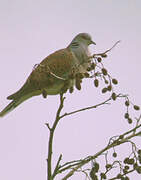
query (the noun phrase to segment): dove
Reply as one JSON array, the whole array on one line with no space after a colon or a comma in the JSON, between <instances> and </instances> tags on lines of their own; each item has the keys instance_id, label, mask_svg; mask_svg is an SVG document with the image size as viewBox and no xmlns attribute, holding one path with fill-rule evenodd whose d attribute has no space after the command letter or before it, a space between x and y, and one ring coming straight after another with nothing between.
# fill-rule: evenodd
<instances>
[{"instance_id":1,"label":"dove","mask_svg":"<svg viewBox=\"0 0 141 180\"><path fill-rule=\"evenodd\" d=\"M75 84L76 88L80 90L82 88L80 87L81 79L77 77L82 76L87 72L87 68L91 65L90 53L88 47L92 44L96 44L88 33L78 33L80 34L76 35L69 45L65 48L57 51L51 54L41 61L41 63L35 65L31 73L22 87L15 93L7 97L7 99L12 100L0 113L0 117L2 117L6 115L6 114L10 112L23 102L28 99L34 96L41 95L45 98L49 95L54 95L66 93L65 92L69 89L71 93Z\"/></svg>"}]
</instances>

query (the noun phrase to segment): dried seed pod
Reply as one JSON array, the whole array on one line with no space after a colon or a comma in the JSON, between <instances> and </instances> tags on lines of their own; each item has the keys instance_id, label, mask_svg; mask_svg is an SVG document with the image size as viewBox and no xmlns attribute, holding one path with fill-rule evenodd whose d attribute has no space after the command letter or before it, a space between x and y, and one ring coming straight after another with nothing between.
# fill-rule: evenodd
<instances>
[{"instance_id":1,"label":"dried seed pod","mask_svg":"<svg viewBox=\"0 0 141 180\"><path fill-rule=\"evenodd\" d=\"M123 177L122 174L118 174L117 177L117 179L121 179Z\"/></svg>"},{"instance_id":2,"label":"dried seed pod","mask_svg":"<svg viewBox=\"0 0 141 180\"><path fill-rule=\"evenodd\" d=\"M129 106L130 104L129 100L125 101L125 106Z\"/></svg>"},{"instance_id":3,"label":"dried seed pod","mask_svg":"<svg viewBox=\"0 0 141 180\"><path fill-rule=\"evenodd\" d=\"M108 84L109 83L108 80L105 79L105 84Z\"/></svg>"},{"instance_id":4,"label":"dried seed pod","mask_svg":"<svg viewBox=\"0 0 141 180\"><path fill-rule=\"evenodd\" d=\"M141 155L139 153L138 158L139 159L141 159Z\"/></svg>"},{"instance_id":5,"label":"dried seed pod","mask_svg":"<svg viewBox=\"0 0 141 180\"><path fill-rule=\"evenodd\" d=\"M93 167L90 172L90 176L93 180L94 179L95 173L93 169Z\"/></svg>"},{"instance_id":6,"label":"dried seed pod","mask_svg":"<svg viewBox=\"0 0 141 180\"><path fill-rule=\"evenodd\" d=\"M69 90L70 93L73 93L74 89L73 87L70 87Z\"/></svg>"},{"instance_id":7,"label":"dried seed pod","mask_svg":"<svg viewBox=\"0 0 141 180\"><path fill-rule=\"evenodd\" d=\"M91 67L89 67L88 66L87 71L91 71Z\"/></svg>"},{"instance_id":8,"label":"dried seed pod","mask_svg":"<svg viewBox=\"0 0 141 180\"><path fill-rule=\"evenodd\" d=\"M117 79L112 79L112 83L116 85L117 83L118 85L118 83Z\"/></svg>"},{"instance_id":9,"label":"dried seed pod","mask_svg":"<svg viewBox=\"0 0 141 180\"><path fill-rule=\"evenodd\" d=\"M137 153L140 155L141 155L141 149L139 149Z\"/></svg>"},{"instance_id":10,"label":"dried seed pod","mask_svg":"<svg viewBox=\"0 0 141 180\"><path fill-rule=\"evenodd\" d=\"M106 58L107 56L107 54L101 54L101 57Z\"/></svg>"},{"instance_id":11,"label":"dried seed pod","mask_svg":"<svg viewBox=\"0 0 141 180\"><path fill-rule=\"evenodd\" d=\"M93 74L96 76L99 76L99 73L97 72Z\"/></svg>"},{"instance_id":12,"label":"dried seed pod","mask_svg":"<svg viewBox=\"0 0 141 180\"><path fill-rule=\"evenodd\" d=\"M139 158L139 162L141 165L141 156L137 157Z\"/></svg>"},{"instance_id":13,"label":"dried seed pod","mask_svg":"<svg viewBox=\"0 0 141 180\"><path fill-rule=\"evenodd\" d=\"M99 86L99 82L98 79L95 79L94 82L95 87L98 87Z\"/></svg>"},{"instance_id":14,"label":"dried seed pod","mask_svg":"<svg viewBox=\"0 0 141 180\"><path fill-rule=\"evenodd\" d=\"M138 174L141 174L141 166L137 166L136 170Z\"/></svg>"},{"instance_id":15,"label":"dried seed pod","mask_svg":"<svg viewBox=\"0 0 141 180\"><path fill-rule=\"evenodd\" d=\"M94 70L96 66L95 62L94 64L93 62L91 65L91 70Z\"/></svg>"},{"instance_id":16,"label":"dried seed pod","mask_svg":"<svg viewBox=\"0 0 141 180\"><path fill-rule=\"evenodd\" d=\"M100 175L102 179L106 179L107 178L105 173L101 173Z\"/></svg>"},{"instance_id":17,"label":"dried seed pod","mask_svg":"<svg viewBox=\"0 0 141 180\"><path fill-rule=\"evenodd\" d=\"M125 113L125 116L124 114L125 119L128 119L129 117L129 113Z\"/></svg>"},{"instance_id":18,"label":"dried seed pod","mask_svg":"<svg viewBox=\"0 0 141 180\"><path fill-rule=\"evenodd\" d=\"M79 83L82 83L82 79L77 79L81 82Z\"/></svg>"},{"instance_id":19,"label":"dried seed pod","mask_svg":"<svg viewBox=\"0 0 141 180\"><path fill-rule=\"evenodd\" d=\"M127 164L131 164L130 165L134 164L135 160L132 158L128 160Z\"/></svg>"},{"instance_id":20,"label":"dried seed pod","mask_svg":"<svg viewBox=\"0 0 141 180\"><path fill-rule=\"evenodd\" d=\"M124 169L129 170L129 166L127 164L124 168Z\"/></svg>"},{"instance_id":21,"label":"dried seed pod","mask_svg":"<svg viewBox=\"0 0 141 180\"><path fill-rule=\"evenodd\" d=\"M75 85L78 90L81 90L81 84L80 83L76 83L76 85Z\"/></svg>"},{"instance_id":22,"label":"dried seed pod","mask_svg":"<svg viewBox=\"0 0 141 180\"><path fill-rule=\"evenodd\" d=\"M129 160L129 158L125 158L123 162L125 163L123 164L128 164Z\"/></svg>"},{"instance_id":23,"label":"dried seed pod","mask_svg":"<svg viewBox=\"0 0 141 180\"><path fill-rule=\"evenodd\" d=\"M103 88L102 91L102 93L105 93L109 90L107 88Z\"/></svg>"},{"instance_id":24,"label":"dried seed pod","mask_svg":"<svg viewBox=\"0 0 141 180\"><path fill-rule=\"evenodd\" d=\"M80 80L76 79L75 85L78 90L81 90L81 84Z\"/></svg>"},{"instance_id":25,"label":"dried seed pod","mask_svg":"<svg viewBox=\"0 0 141 180\"><path fill-rule=\"evenodd\" d=\"M101 69L101 70L103 74L103 75L107 75L108 74L106 69L104 68Z\"/></svg>"},{"instance_id":26,"label":"dried seed pod","mask_svg":"<svg viewBox=\"0 0 141 180\"><path fill-rule=\"evenodd\" d=\"M140 110L140 107L136 105L133 106L135 110Z\"/></svg>"},{"instance_id":27,"label":"dried seed pod","mask_svg":"<svg viewBox=\"0 0 141 180\"><path fill-rule=\"evenodd\" d=\"M133 122L131 118L128 118L128 123L131 124L133 123L131 122Z\"/></svg>"},{"instance_id":28,"label":"dried seed pod","mask_svg":"<svg viewBox=\"0 0 141 180\"><path fill-rule=\"evenodd\" d=\"M127 176L123 179L126 180L130 180L128 176Z\"/></svg>"},{"instance_id":29,"label":"dried seed pod","mask_svg":"<svg viewBox=\"0 0 141 180\"><path fill-rule=\"evenodd\" d=\"M101 56L100 58L99 56L97 59L98 62L101 62L102 60Z\"/></svg>"},{"instance_id":30,"label":"dried seed pod","mask_svg":"<svg viewBox=\"0 0 141 180\"><path fill-rule=\"evenodd\" d=\"M107 88L108 91L111 91L112 90L112 86L110 84Z\"/></svg>"},{"instance_id":31,"label":"dried seed pod","mask_svg":"<svg viewBox=\"0 0 141 180\"><path fill-rule=\"evenodd\" d=\"M126 174L128 171L125 169L123 169L123 173Z\"/></svg>"},{"instance_id":32,"label":"dried seed pod","mask_svg":"<svg viewBox=\"0 0 141 180\"><path fill-rule=\"evenodd\" d=\"M90 76L89 73L84 73L84 76L87 78Z\"/></svg>"},{"instance_id":33,"label":"dried seed pod","mask_svg":"<svg viewBox=\"0 0 141 180\"><path fill-rule=\"evenodd\" d=\"M95 167L93 167L96 173L97 172L99 171L99 165L96 161L93 166Z\"/></svg>"},{"instance_id":34,"label":"dried seed pod","mask_svg":"<svg viewBox=\"0 0 141 180\"><path fill-rule=\"evenodd\" d=\"M91 179L96 180L98 180L98 178L94 171L93 172L93 167L90 172L90 175Z\"/></svg>"},{"instance_id":35,"label":"dried seed pod","mask_svg":"<svg viewBox=\"0 0 141 180\"><path fill-rule=\"evenodd\" d=\"M117 157L117 153L115 151L113 154L114 159L115 158Z\"/></svg>"},{"instance_id":36,"label":"dried seed pod","mask_svg":"<svg viewBox=\"0 0 141 180\"><path fill-rule=\"evenodd\" d=\"M113 100L116 100L117 96L116 97L116 93L113 92L111 97L112 97Z\"/></svg>"},{"instance_id":37,"label":"dried seed pod","mask_svg":"<svg viewBox=\"0 0 141 180\"><path fill-rule=\"evenodd\" d=\"M135 170L138 166L138 164L136 163L135 164L134 162L133 167Z\"/></svg>"}]
</instances>

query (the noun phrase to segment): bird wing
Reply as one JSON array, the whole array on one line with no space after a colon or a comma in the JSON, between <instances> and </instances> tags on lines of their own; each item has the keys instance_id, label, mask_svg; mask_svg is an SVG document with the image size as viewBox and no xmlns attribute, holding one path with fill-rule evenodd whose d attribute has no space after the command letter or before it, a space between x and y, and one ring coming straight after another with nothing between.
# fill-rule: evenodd
<instances>
[{"instance_id":1,"label":"bird wing","mask_svg":"<svg viewBox=\"0 0 141 180\"><path fill-rule=\"evenodd\" d=\"M42 89L52 87L56 82L63 81L63 79L67 79L73 68L75 63L75 58L71 51L67 48L66 49L62 49L57 51L53 53L47 57L38 65L33 70L29 76L25 83L20 90L13 94L7 97L7 99L17 99L21 97L30 93L33 93L33 95L37 95L42 93L40 92Z\"/></svg>"}]
</instances>

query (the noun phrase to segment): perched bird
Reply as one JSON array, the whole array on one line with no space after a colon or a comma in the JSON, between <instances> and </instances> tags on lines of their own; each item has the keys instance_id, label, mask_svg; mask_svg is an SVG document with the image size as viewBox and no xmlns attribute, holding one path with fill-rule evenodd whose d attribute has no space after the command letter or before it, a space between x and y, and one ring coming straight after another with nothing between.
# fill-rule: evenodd
<instances>
[{"instance_id":1,"label":"perched bird","mask_svg":"<svg viewBox=\"0 0 141 180\"><path fill-rule=\"evenodd\" d=\"M91 62L90 58L90 53L87 47L91 44L96 44L92 40L91 36L89 34L85 33L79 33L66 48L59 50L51 54L44 59L41 63L34 66L33 70L27 79L24 85L15 93L6 98L13 101L7 105L0 113L0 117L2 117L14 109L20 104L26 100L34 96L42 94L44 98L48 95L54 95L63 93L70 89L70 93L72 90L74 85L75 85L77 89L81 89L80 85L81 79L77 78L79 74L85 74Z\"/></svg>"}]
</instances>

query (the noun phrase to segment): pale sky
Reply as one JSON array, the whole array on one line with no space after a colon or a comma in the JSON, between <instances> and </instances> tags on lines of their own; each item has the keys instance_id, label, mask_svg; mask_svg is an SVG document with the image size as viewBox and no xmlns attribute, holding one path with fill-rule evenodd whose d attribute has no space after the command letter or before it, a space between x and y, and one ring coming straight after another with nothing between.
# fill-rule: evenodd
<instances>
[{"instance_id":1,"label":"pale sky","mask_svg":"<svg viewBox=\"0 0 141 180\"><path fill-rule=\"evenodd\" d=\"M92 53L98 53L104 51L112 46L116 41L121 40L120 44L110 52L108 57L105 61L104 64L110 72L112 76L118 79L119 84L115 90L121 93L129 94L132 101L141 106L141 99L140 95L141 89L140 80L141 74L140 70L141 64L140 56L141 38L141 1L137 0L89 0L85 1L79 0L74 0L68 1L62 0L58 1L32 0L5 0L0 2L0 81L1 85L0 102L0 111L10 102L5 98L18 90L23 84L32 70L34 65L38 63L49 54L68 45L75 35L81 32L86 32L90 34L97 45L91 47ZM54 120L59 101L59 96L49 96L44 100L41 95L30 99L22 104L9 114L0 120L0 179L5 180L13 179L16 180L46 180L46 167L47 145L49 133L47 128L44 124L47 122L52 124ZM54 163L60 154L63 154L63 162L82 158L94 154L102 148L106 146L110 137L120 134L134 126L129 125L123 117L125 112L124 100L115 102L110 105L106 105L90 111L84 112L70 116L61 120L56 130L54 142ZM94 88L92 80L85 80L80 91L76 91L72 94L67 93L65 105L63 112L69 112L79 108L97 104L105 99L109 96L101 94L100 89ZM82 174L76 173L70 180L86 179ZM129 147L124 146L120 151L127 156L130 155L128 151ZM140 180L140 176L134 172L130 177L136 180ZM139 144L140 140L139 137L136 142ZM56 180L60 179L59 175Z\"/></svg>"}]
</instances>

